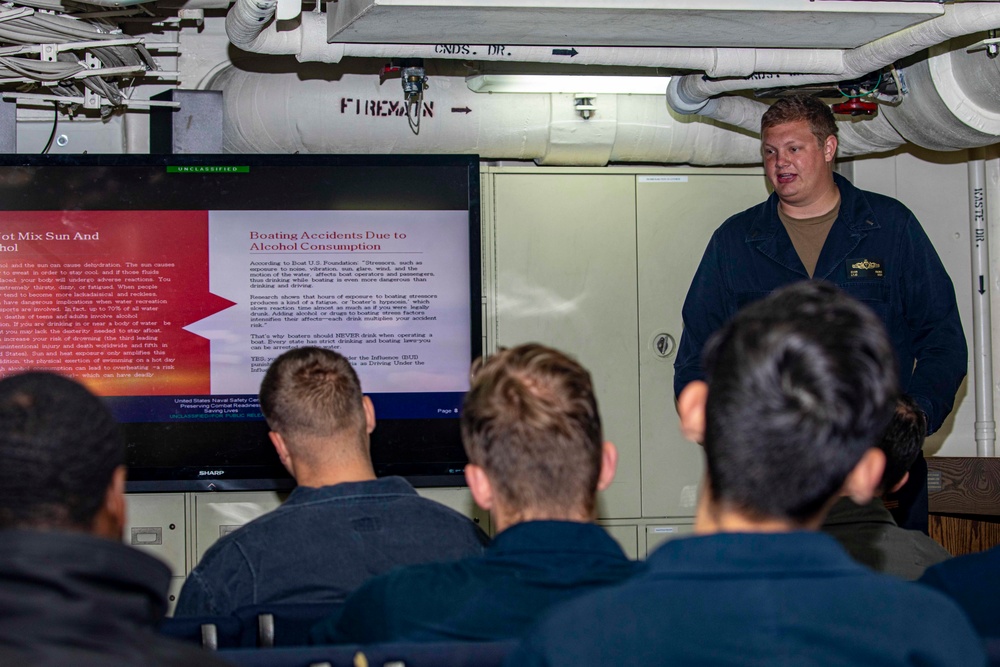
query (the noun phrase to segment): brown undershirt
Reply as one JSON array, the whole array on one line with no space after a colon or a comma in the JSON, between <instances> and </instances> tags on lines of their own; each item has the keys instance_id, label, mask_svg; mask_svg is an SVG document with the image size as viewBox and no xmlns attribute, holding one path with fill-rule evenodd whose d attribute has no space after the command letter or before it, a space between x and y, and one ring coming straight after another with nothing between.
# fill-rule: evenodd
<instances>
[{"instance_id":1,"label":"brown undershirt","mask_svg":"<svg viewBox=\"0 0 1000 667\"><path fill-rule=\"evenodd\" d=\"M780 204L777 208L779 217L809 277L813 277L818 259L829 232L838 215L841 202L838 195L838 200L832 209L823 215L809 218L799 219L789 217L782 210Z\"/></svg>"}]
</instances>

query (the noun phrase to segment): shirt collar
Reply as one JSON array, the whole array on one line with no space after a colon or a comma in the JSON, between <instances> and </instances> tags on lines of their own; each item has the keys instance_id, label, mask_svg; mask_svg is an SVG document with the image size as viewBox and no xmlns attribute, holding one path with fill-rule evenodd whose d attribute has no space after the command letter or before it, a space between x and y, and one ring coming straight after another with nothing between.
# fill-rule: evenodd
<instances>
[{"instance_id":1,"label":"shirt collar","mask_svg":"<svg viewBox=\"0 0 1000 667\"><path fill-rule=\"evenodd\" d=\"M852 234L878 229L879 225L872 210L862 192L841 175L834 171L833 178L840 191L841 198L839 215L834 224L843 223ZM758 214L747 231L746 243L754 243L766 240L774 237L781 225L777 210L779 200L777 194L773 192L759 208Z\"/></svg>"},{"instance_id":2,"label":"shirt collar","mask_svg":"<svg viewBox=\"0 0 1000 667\"><path fill-rule=\"evenodd\" d=\"M417 495L415 490L405 478L391 476L372 480L353 482L344 482L328 486L318 487L296 487L289 496L285 504L299 504L335 498L363 497L377 495Z\"/></svg>"},{"instance_id":3,"label":"shirt collar","mask_svg":"<svg viewBox=\"0 0 1000 667\"><path fill-rule=\"evenodd\" d=\"M602 527L592 523L565 521L553 521L546 520L521 522L504 530L496 536L487 551L487 556L493 555L500 556L516 553L557 551L564 552L596 552L611 556L625 558L624 552Z\"/></svg>"},{"instance_id":4,"label":"shirt collar","mask_svg":"<svg viewBox=\"0 0 1000 667\"><path fill-rule=\"evenodd\" d=\"M836 502L827 515L824 525L836 525L862 523L882 523L892 525L896 525L891 513L887 510L881 499L875 498L867 505L858 505L849 498L843 497Z\"/></svg>"},{"instance_id":5,"label":"shirt collar","mask_svg":"<svg viewBox=\"0 0 1000 667\"><path fill-rule=\"evenodd\" d=\"M701 575L723 576L729 574L737 576L754 575L794 576L798 574L855 574L864 568L854 562L832 537L815 531L795 531L783 533L723 533L674 539L664 544L647 559L654 576L663 577Z\"/></svg>"}]
</instances>

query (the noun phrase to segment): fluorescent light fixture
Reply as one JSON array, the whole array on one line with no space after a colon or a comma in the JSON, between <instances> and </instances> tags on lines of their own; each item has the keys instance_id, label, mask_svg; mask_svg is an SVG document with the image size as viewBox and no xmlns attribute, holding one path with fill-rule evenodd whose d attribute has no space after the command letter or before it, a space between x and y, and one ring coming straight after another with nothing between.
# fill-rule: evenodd
<instances>
[{"instance_id":1,"label":"fluorescent light fixture","mask_svg":"<svg viewBox=\"0 0 1000 667\"><path fill-rule=\"evenodd\" d=\"M649 94L664 95L671 77L637 76L558 75L486 74L480 74L465 78L468 88L477 93L581 93L608 94Z\"/></svg>"}]
</instances>

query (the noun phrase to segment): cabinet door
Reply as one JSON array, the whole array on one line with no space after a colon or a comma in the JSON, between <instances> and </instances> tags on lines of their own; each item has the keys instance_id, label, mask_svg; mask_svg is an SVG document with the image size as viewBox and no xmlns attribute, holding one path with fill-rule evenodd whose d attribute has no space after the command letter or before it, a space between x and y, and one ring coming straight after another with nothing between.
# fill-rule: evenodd
<instances>
[{"instance_id":1,"label":"cabinet door","mask_svg":"<svg viewBox=\"0 0 1000 667\"><path fill-rule=\"evenodd\" d=\"M640 511L639 468L639 410L635 212L635 176L631 174L531 174L497 173L494 182L495 303L497 344L506 347L532 341L554 346L576 357L592 373L603 421L605 438L619 446L620 459L615 483L601 496L598 509L601 517L637 517Z\"/></svg>"},{"instance_id":2,"label":"cabinet door","mask_svg":"<svg viewBox=\"0 0 1000 667\"><path fill-rule=\"evenodd\" d=\"M193 493L196 526L195 535L195 547L196 563L200 561L206 551L221 537L233 531L279 506L285 497L273 492L226 492L224 493Z\"/></svg>"},{"instance_id":3,"label":"cabinet door","mask_svg":"<svg viewBox=\"0 0 1000 667\"><path fill-rule=\"evenodd\" d=\"M124 531L125 542L161 559L169 565L174 576L184 577L188 572L188 566L186 548L186 511L184 494L167 494L128 494L127 499L127 521Z\"/></svg>"},{"instance_id":4,"label":"cabinet door","mask_svg":"<svg viewBox=\"0 0 1000 667\"><path fill-rule=\"evenodd\" d=\"M673 393L673 371L674 353L682 331L681 309L689 286L711 234L729 216L767 198L765 178L756 170L744 174L701 174L637 177L637 245L639 292L639 333L641 349L639 360L641 406L642 510L645 517L693 517L703 469L702 448L681 438ZM667 335L674 348L657 342Z\"/></svg>"}]
</instances>

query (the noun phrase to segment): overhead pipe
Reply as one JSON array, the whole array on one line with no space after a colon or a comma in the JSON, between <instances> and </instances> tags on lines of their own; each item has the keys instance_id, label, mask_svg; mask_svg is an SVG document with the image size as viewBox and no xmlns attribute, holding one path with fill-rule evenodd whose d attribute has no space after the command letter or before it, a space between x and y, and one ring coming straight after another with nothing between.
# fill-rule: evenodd
<instances>
[{"instance_id":1,"label":"overhead pipe","mask_svg":"<svg viewBox=\"0 0 1000 667\"><path fill-rule=\"evenodd\" d=\"M907 67L898 69L908 91L898 103L879 105L879 115L839 121L839 154L844 157L888 151L909 142L931 150L944 151L980 147L995 144L1000 134L1000 60L989 58L981 51L968 51L977 38L967 35L930 48L927 57L914 60ZM738 95L711 98L700 113L725 124L759 132L761 117L768 106L760 102ZM668 86L673 90L679 79L673 78Z\"/></svg>"},{"instance_id":2,"label":"overhead pipe","mask_svg":"<svg viewBox=\"0 0 1000 667\"><path fill-rule=\"evenodd\" d=\"M710 80L698 74L672 78L666 96L672 110L682 114L697 114L758 134L763 104L738 96L710 97L718 93L749 88L837 81L861 76L949 36L964 34L1000 24L1000 6L971 3L946 7L944 15L851 50L744 49L738 48L637 48L582 47L573 55L573 63L700 70L712 77L744 77L758 71L749 78ZM488 45L469 45L467 50L453 51L432 45L327 43L327 14L316 11L302 14L297 28L279 31L275 15L277 0L237 0L227 16L227 33L235 46L257 53L294 55L301 62L339 63L344 57L367 58L421 57L429 60L454 58L564 64L567 58L546 47L508 47L500 54ZM977 133L946 117L943 132L928 106L945 106L937 94L927 93L928 63L920 60L908 73L911 87L921 90L897 107L882 106L884 117L840 123L841 156L849 156L890 150L909 141L938 151L991 144L1000 133L1000 114L994 126ZM982 93L996 95L995 78L973 76L970 80L987 82ZM981 113L963 125L973 128L981 124ZM1000 99L995 99L989 108L1000 109ZM964 100L960 90L952 99ZM780 72L798 72L787 76Z\"/></svg>"},{"instance_id":3,"label":"overhead pipe","mask_svg":"<svg viewBox=\"0 0 1000 667\"><path fill-rule=\"evenodd\" d=\"M748 78L711 79L701 75L687 75L671 82L668 92L668 103L679 113L707 115L710 110L705 108L710 98L725 93L763 88L792 87L854 79L887 66L901 59L953 38L1000 27L1000 6L996 3L961 3L946 5L944 15L907 28L856 48L841 51L841 62L823 74L816 74L802 70L759 70ZM790 50L785 53L790 64L799 57L796 51ZM796 71L802 74L779 74L788 71Z\"/></svg>"},{"instance_id":4,"label":"overhead pipe","mask_svg":"<svg viewBox=\"0 0 1000 667\"><path fill-rule=\"evenodd\" d=\"M898 105L880 105L881 113L876 118L840 122L840 155L849 156L890 150L908 142L934 150L951 150L991 145L1000 135L1000 95L995 82L1000 80L998 63L979 54L969 55L964 48L973 40L965 36L1000 24L1000 6L969 3L947 6L945 15L846 52L843 68L825 78L808 75L757 75L749 78L714 81L691 75L672 79L668 87L668 103L679 113L699 115L744 128L758 127L763 108L757 106L751 115L742 97L710 97L722 92L831 82L857 78L930 46L930 57L918 60L901 71L909 91ZM959 46L938 43L956 35L965 39L955 41Z\"/></svg>"},{"instance_id":5,"label":"overhead pipe","mask_svg":"<svg viewBox=\"0 0 1000 667\"><path fill-rule=\"evenodd\" d=\"M849 157L891 150L905 143L906 139L901 136L882 114L871 118L837 121L839 142L838 155L842 157ZM761 119L768 106L767 104L741 96L725 96L710 99L704 115L716 119L725 118L725 123L760 135Z\"/></svg>"},{"instance_id":6,"label":"overhead pipe","mask_svg":"<svg viewBox=\"0 0 1000 667\"><path fill-rule=\"evenodd\" d=\"M590 118L585 120L576 108L578 102L572 94L478 94L469 90L462 75L437 70L437 64L429 63L430 88L426 91L419 136L409 130L399 84L380 85L374 71L363 70L357 62L347 66L305 64L280 72L281 62L265 58L248 61L245 69L233 65L215 74L205 87L224 91L224 148L225 152L378 153L476 153L484 158L534 160L540 164L598 166L613 162L683 163L703 165L760 164L758 137L673 114L666 106L661 95L599 95L589 100L595 108Z\"/></svg>"},{"instance_id":7,"label":"overhead pipe","mask_svg":"<svg viewBox=\"0 0 1000 667\"><path fill-rule=\"evenodd\" d=\"M475 93L469 90L459 69L444 63L427 63L431 86L426 99L437 104L431 124L448 125L448 131L437 136L426 124L418 139L395 125L364 125L357 134L342 135L343 124L368 123L352 116L369 117L400 113L401 92L391 81L379 86L376 62L334 66L300 64L294 72L266 72L281 65L265 58L254 61L254 73L230 65L203 85L226 91L227 135L231 151L369 152L372 145L386 151L477 153L495 159L533 159L545 164L603 165L610 161L680 163L704 165L759 164L760 118L768 105L739 95L712 99L711 108L721 110L732 123L682 116L667 108L660 95L598 95L598 117L586 121L575 113L574 95ZM991 106L980 113L998 118L995 134L970 129L953 116L922 111L931 99L944 106L937 91L920 77L912 77L910 93L898 107L882 106L878 117L838 121L840 157L849 157L891 150L909 141L923 145L923 132L937 139L936 150L954 150L995 142L1000 133L1000 93L990 89L970 96L956 90L951 96L969 106L971 99ZM970 72L972 80L1000 81L1000 73ZM636 147L626 148L630 137L643 137ZM996 67L997 63L982 56L983 67ZM518 128L504 133L508 139L499 140L500 128ZM681 146L659 150L657 142ZM453 115L451 108L475 110ZM730 123L744 132L729 130ZM475 137L463 132L474 128ZM697 146L688 142L696 136Z\"/></svg>"},{"instance_id":8,"label":"overhead pipe","mask_svg":"<svg viewBox=\"0 0 1000 667\"><path fill-rule=\"evenodd\" d=\"M750 72L764 70L771 73L718 81L692 75L672 78L666 96L675 113L698 115L758 134L764 104L737 95L692 100L691 96L723 90L840 80L860 76L948 36L976 31L1000 22L1000 7L972 3L947 6L945 15L851 50L611 48L591 47L579 49L573 60L578 63L699 69L712 76L745 76ZM491 53L489 45L469 46L469 53L443 53L438 45L327 44L326 14L315 11L301 15L297 29L278 31L278 22L272 21L278 0L238 0L227 16L227 33L234 44L251 52L294 55L299 61L335 63L346 57L422 57L429 60L451 58L537 62L565 62L565 56L554 56L550 47L506 47L503 54ZM925 81L942 68L922 60L906 71L911 89L918 90L896 107L882 106L883 113L873 119L840 121L840 153L843 157L890 150L909 141L938 151L993 144L1000 135L1000 113L995 124L977 131L985 112L979 106L972 119L957 123L954 115L932 114L927 105L947 106ZM978 97L991 97L984 102L987 109L1000 109L1000 95L992 82L1000 79L1000 71L974 75L961 82L980 81ZM753 156L700 156L698 164L739 164L757 161L756 151ZM951 106L966 104L962 89L956 89ZM794 71L802 73L786 76L773 72Z\"/></svg>"},{"instance_id":9,"label":"overhead pipe","mask_svg":"<svg viewBox=\"0 0 1000 667\"><path fill-rule=\"evenodd\" d=\"M1000 132L1000 64L981 51L969 53L967 48L975 38L964 38L930 48L928 57L908 65L902 72L909 92L897 106L882 105L881 109L887 120L910 142L932 150L981 147L996 143Z\"/></svg>"},{"instance_id":10,"label":"overhead pipe","mask_svg":"<svg viewBox=\"0 0 1000 667\"><path fill-rule=\"evenodd\" d=\"M981 151L977 151L976 157L968 162L971 243L972 247L973 309L973 358L976 414L975 437L978 457L991 457L995 455L996 428L994 418L992 358L991 325L991 284L989 272L989 257L985 162Z\"/></svg>"}]
</instances>

